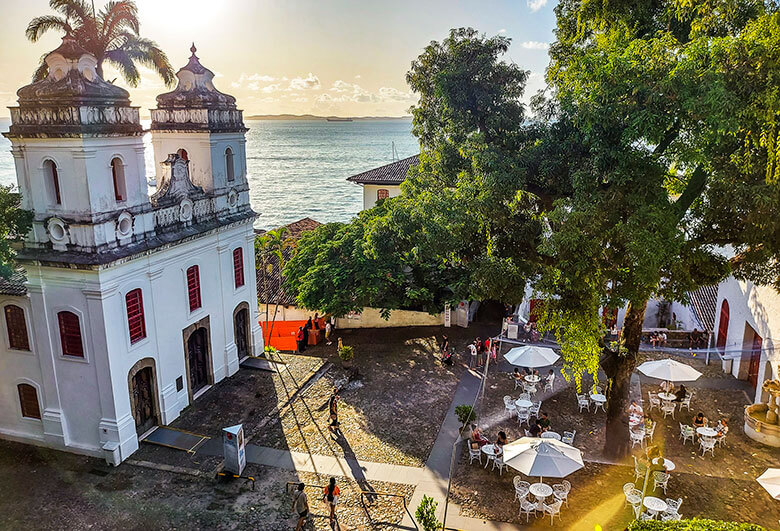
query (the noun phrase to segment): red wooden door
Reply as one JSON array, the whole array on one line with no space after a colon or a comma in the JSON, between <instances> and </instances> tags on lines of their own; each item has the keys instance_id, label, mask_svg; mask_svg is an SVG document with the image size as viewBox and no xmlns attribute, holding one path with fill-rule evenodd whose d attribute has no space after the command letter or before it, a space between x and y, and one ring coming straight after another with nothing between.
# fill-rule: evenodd
<instances>
[{"instance_id":1,"label":"red wooden door","mask_svg":"<svg viewBox=\"0 0 780 531\"><path fill-rule=\"evenodd\" d=\"M748 379L751 385L754 389L757 387L758 375L761 357L762 337L755 333L754 337L748 373Z\"/></svg>"},{"instance_id":2,"label":"red wooden door","mask_svg":"<svg viewBox=\"0 0 780 531\"><path fill-rule=\"evenodd\" d=\"M725 347L727 340L729 321L729 306L727 301L725 298L722 303L720 316L718 330L716 346L720 349L726 348Z\"/></svg>"}]
</instances>

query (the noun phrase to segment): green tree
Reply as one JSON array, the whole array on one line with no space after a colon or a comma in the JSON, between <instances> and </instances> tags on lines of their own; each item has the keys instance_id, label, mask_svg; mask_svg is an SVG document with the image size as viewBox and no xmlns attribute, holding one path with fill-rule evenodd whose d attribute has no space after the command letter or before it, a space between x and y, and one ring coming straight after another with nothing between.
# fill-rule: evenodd
<instances>
[{"instance_id":1,"label":"green tree","mask_svg":"<svg viewBox=\"0 0 780 531\"><path fill-rule=\"evenodd\" d=\"M97 58L97 73L103 78L103 63L106 62L116 68L130 86L135 87L140 80L140 74L137 68L138 64L148 67L158 74L169 87L175 80L174 72L166 55L155 42L139 35L139 25L136 2L130 0L110 1L97 14L86 0L50 0L49 5L59 15L47 15L36 17L30 22L26 31L26 37L34 43L49 30L58 30L73 37L77 43ZM48 67L42 58L40 65L34 74L33 81L39 81L48 75Z\"/></svg>"},{"instance_id":2,"label":"green tree","mask_svg":"<svg viewBox=\"0 0 780 531\"><path fill-rule=\"evenodd\" d=\"M28 211L20 209L20 195L13 191L13 187L7 186L0 186L0 277L7 278L14 272L15 247L21 244L23 238L30 228L33 215Z\"/></svg>"}]
</instances>

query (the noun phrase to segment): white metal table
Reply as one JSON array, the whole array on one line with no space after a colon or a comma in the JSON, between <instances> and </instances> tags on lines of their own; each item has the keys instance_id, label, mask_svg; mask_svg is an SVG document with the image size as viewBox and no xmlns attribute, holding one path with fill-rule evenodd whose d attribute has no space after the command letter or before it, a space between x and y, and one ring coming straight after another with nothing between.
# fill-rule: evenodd
<instances>
[{"instance_id":1,"label":"white metal table","mask_svg":"<svg viewBox=\"0 0 780 531\"><path fill-rule=\"evenodd\" d=\"M673 401L676 399L676 395L669 393L664 393L662 392L657 395L660 399L668 402Z\"/></svg>"},{"instance_id":2,"label":"white metal table","mask_svg":"<svg viewBox=\"0 0 780 531\"><path fill-rule=\"evenodd\" d=\"M540 381L540 377L537 375L526 375L525 378L526 381L530 383L537 383Z\"/></svg>"},{"instance_id":3,"label":"white metal table","mask_svg":"<svg viewBox=\"0 0 780 531\"><path fill-rule=\"evenodd\" d=\"M655 517L658 513L666 511L668 507L667 502L655 497L649 496L644 498L643 503L653 517Z\"/></svg>"},{"instance_id":4,"label":"white metal table","mask_svg":"<svg viewBox=\"0 0 780 531\"><path fill-rule=\"evenodd\" d=\"M598 393L590 394L590 399L595 405L594 411L600 407L605 411L604 406L607 400L606 396L602 394Z\"/></svg>"},{"instance_id":5,"label":"white metal table","mask_svg":"<svg viewBox=\"0 0 780 531\"><path fill-rule=\"evenodd\" d=\"M653 463L657 465L663 465L667 472L673 471L676 467L674 463L671 460L659 457L653 460Z\"/></svg>"},{"instance_id":6,"label":"white metal table","mask_svg":"<svg viewBox=\"0 0 780 531\"><path fill-rule=\"evenodd\" d=\"M538 502L542 502L546 500L546 498L553 494L553 489L549 485L542 483L533 483L529 488L529 493L535 496Z\"/></svg>"},{"instance_id":7,"label":"white metal table","mask_svg":"<svg viewBox=\"0 0 780 531\"><path fill-rule=\"evenodd\" d=\"M501 455L502 451L500 447L498 447L494 444L486 444L481 447L481 451L486 454L488 458L484 468L487 468L491 458L495 458L497 455Z\"/></svg>"},{"instance_id":8,"label":"white metal table","mask_svg":"<svg viewBox=\"0 0 780 531\"><path fill-rule=\"evenodd\" d=\"M708 437L714 437L717 435L717 431L715 429L707 427L700 427L696 429L697 434L701 436Z\"/></svg>"},{"instance_id":9,"label":"white metal table","mask_svg":"<svg viewBox=\"0 0 780 531\"><path fill-rule=\"evenodd\" d=\"M541 438L554 439L559 441L561 440L561 436L559 433L551 431L546 431L548 432L544 432L541 434Z\"/></svg>"},{"instance_id":10,"label":"white metal table","mask_svg":"<svg viewBox=\"0 0 780 531\"><path fill-rule=\"evenodd\" d=\"M533 406L533 404L531 401L523 399L519 399L515 401L516 406L520 408L529 408Z\"/></svg>"}]
</instances>

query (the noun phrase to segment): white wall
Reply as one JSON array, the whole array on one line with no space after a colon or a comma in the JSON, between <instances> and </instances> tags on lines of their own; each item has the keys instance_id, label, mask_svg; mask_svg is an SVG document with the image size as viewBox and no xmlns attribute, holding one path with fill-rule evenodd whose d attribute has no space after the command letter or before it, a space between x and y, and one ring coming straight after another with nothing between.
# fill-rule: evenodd
<instances>
[{"instance_id":1,"label":"white wall","mask_svg":"<svg viewBox=\"0 0 780 531\"><path fill-rule=\"evenodd\" d=\"M364 184L363 187L363 209L366 210L375 206L377 202L377 191L381 189L386 189L389 193L389 197L397 197L400 193L400 185L374 185Z\"/></svg>"},{"instance_id":2,"label":"white wall","mask_svg":"<svg viewBox=\"0 0 780 531\"><path fill-rule=\"evenodd\" d=\"M758 384L754 399L759 402L762 396L761 385L764 380L780 378L780 357L774 349L780 347L775 338L780 337L780 296L771 286L757 286L750 282L740 281L730 277L719 286L714 335L717 339L720 320L721 305L724 299L728 300L730 316L725 351L750 349L751 345L744 346L746 323L763 338L761 359L758 375ZM750 352L745 352L741 359L734 359L732 363L724 362L724 369L729 370L734 377L746 378L750 360Z\"/></svg>"},{"instance_id":3,"label":"white wall","mask_svg":"<svg viewBox=\"0 0 780 531\"><path fill-rule=\"evenodd\" d=\"M439 326L444 324L444 312L433 315L425 312L402 310L392 310L388 320L383 319L379 309L371 308L364 308L362 313L336 319L336 328L348 329L355 328L385 328L415 326Z\"/></svg>"}]
</instances>

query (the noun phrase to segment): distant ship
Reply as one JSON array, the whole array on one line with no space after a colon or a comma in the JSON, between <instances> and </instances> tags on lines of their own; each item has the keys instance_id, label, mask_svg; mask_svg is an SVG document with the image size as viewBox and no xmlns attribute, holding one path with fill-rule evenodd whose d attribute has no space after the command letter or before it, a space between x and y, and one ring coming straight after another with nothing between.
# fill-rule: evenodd
<instances>
[{"instance_id":1,"label":"distant ship","mask_svg":"<svg viewBox=\"0 0 780 531\"><path fill-rule=\"evenodd\" d=\"M329 122L352 122L353 120L352 118L334 117L329 117L325 119Z\"/></svg>"}]
</instances>

